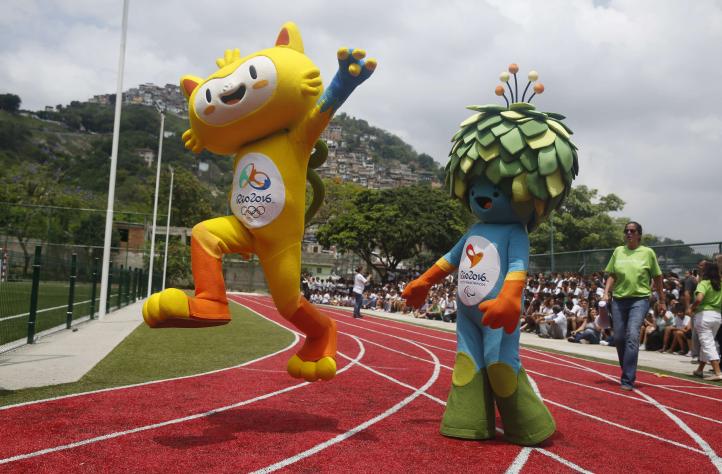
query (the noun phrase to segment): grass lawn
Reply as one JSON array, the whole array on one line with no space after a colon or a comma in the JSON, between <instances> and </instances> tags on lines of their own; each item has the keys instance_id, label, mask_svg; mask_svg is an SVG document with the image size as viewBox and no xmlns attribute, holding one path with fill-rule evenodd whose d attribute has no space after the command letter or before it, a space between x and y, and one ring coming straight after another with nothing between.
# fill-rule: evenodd
<instances>
[{"instance_id":1,"label":"grass lawn","mask_svg":"<svg viewBox=\"0 0 722 474\"><path fill-rule=\"evenodd\" d=\"M233 320L229 325L194 330L184 329L172 329L152 330L144 325L140 326L78 382L56 385L47 387L0 391L0 406L125 385L195 374L237 365L284 348L293 341L293 335L288 331L262 318L256 314L236 304L230 304Z\"/></svg>"}]
</instances>

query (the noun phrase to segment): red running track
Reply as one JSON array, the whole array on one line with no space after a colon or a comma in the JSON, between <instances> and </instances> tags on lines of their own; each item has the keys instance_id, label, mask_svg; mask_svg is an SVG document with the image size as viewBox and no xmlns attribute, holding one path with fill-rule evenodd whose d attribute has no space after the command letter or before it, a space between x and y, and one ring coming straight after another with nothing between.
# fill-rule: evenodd
<instances>
[{"instance_id":1,"label":"red running track","mask_svg":"<svg viewBox=\"0 0 722 474\"><path fill-rule=\"evenodd\" d=\"M450 385L456 338L449 333L369 316L356 321L345 310L323 309L339 322L339 373L333 381L308 384L288 377L284 366L301 340L276 354L236 367L201 375L0 408L0 472L270 472L276 470L318 472L568 472L677 472L683 469L698 472L722 472L722 420L722 387L639 372L639 390L623 393L618 386L618 367L523 348L522 361L557 421L558 432L542 446L530 449L508 444L501 439L483 442L457 440L440 436L438 429ZM289 327L267 297L232 295L231 299L284 327Z\"/></svg>"}]
</instances>

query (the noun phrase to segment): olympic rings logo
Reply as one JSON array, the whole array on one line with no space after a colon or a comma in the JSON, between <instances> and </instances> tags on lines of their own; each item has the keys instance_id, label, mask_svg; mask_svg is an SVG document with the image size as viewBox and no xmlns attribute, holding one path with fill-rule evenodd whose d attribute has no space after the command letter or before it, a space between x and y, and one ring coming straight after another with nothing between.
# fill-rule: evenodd
<instances>
[{"instance_id":1,"label":"olympic rings logo","mask_svg":"<svg viewBox=\"0 0 722 474\"><path fill-rule=\"evenodd\" d=\"M250 186L254 189L261 191L268 189L271 185L271 181L269 177L266 173L255 170L255 163L250 163L241 170L241 173L239 179L239 185L242 190L247 186Z\"/></svg>"},{"instance_id":2,"label":"olympic rings logo","mask_svg":"<svg viewBox=\"0 0 722 474\"><path fill-rule=\"evenodd\" d=\"M258 218L265 214L266 210L264 206L240 206L240 215L251 218Z\"/></svg>"}]
</instances>

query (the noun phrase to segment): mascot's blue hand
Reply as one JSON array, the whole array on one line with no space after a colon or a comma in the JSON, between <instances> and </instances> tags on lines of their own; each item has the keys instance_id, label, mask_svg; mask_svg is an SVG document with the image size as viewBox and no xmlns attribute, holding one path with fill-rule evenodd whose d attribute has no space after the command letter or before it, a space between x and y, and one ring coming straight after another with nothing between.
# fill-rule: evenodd
<instances>
[{"instance_id":1,"label":"mascot's blue hand","mask_svg":"<svg viewBox=\"0 0 722 474\"><path fill-rule=\"evenodd\" d=\"M321 112L325 112L331 109L331 114L335 112L351 94L355 88L366 80L372 75L376 68L377 64L376 60L371 58L365 59L366 53L363 49L344 48L340 48L337 53L339 65L339 69L329 85L319 100L319 105Z\"/></svg>"},{"instance_id":2,"label":"mascot's blue hand","mask_svg":"<svg viewBox=\"0 0 722 474\"><path fill-rule=\"evenodd\" d=\"M344 48L340 48L337 53L339 68L336 76L343 85L354 88L362 83L370 77L376 68L377 64L376 60L371 58L365 59L366 53L363 49Z\"/></svg>"}]
</instances>

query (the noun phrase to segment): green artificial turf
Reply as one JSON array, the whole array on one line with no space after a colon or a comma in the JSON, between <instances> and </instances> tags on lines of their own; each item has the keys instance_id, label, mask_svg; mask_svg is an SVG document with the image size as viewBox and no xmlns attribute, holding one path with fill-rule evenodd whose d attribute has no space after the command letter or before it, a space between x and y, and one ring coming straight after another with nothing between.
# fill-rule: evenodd
<instances>
[{"instance_id":1,"label":"green artificial turf","mask_svg":"<svg viewBox=\"0 0 722 474\"><path fill-rule=\"evenodd\" d=\"M27 338L28 324L28 313L30 309L31 282L26 281L18 282L0 282L0 345ZM66 323L69 288L68 282L46 281L39 282L35 332L37 333ZM90 301L92 293L92 285L88 283L76 283L74 297L73 320L88 316L90 312ZM116 285L108 298L111 308L118 306L118 289ZM100 289L96 286L95 304L94 309L98 311Z\"/></svg>"},{"instance_id":2,"label":"green artificial turf","mask_svg":"<svg viewBox=\"0 0 722 474\"><path fill-rule=\"evenodd\" d=\"M231 304L232 321L229 325L199 329L150 329L145 324L141 325L78 382L29 389L0 391L0 406L107 388L195 374L233 366L275 352L288 346L293 340L293 333L236 304Z\"/></svg>"}]
</instances>

